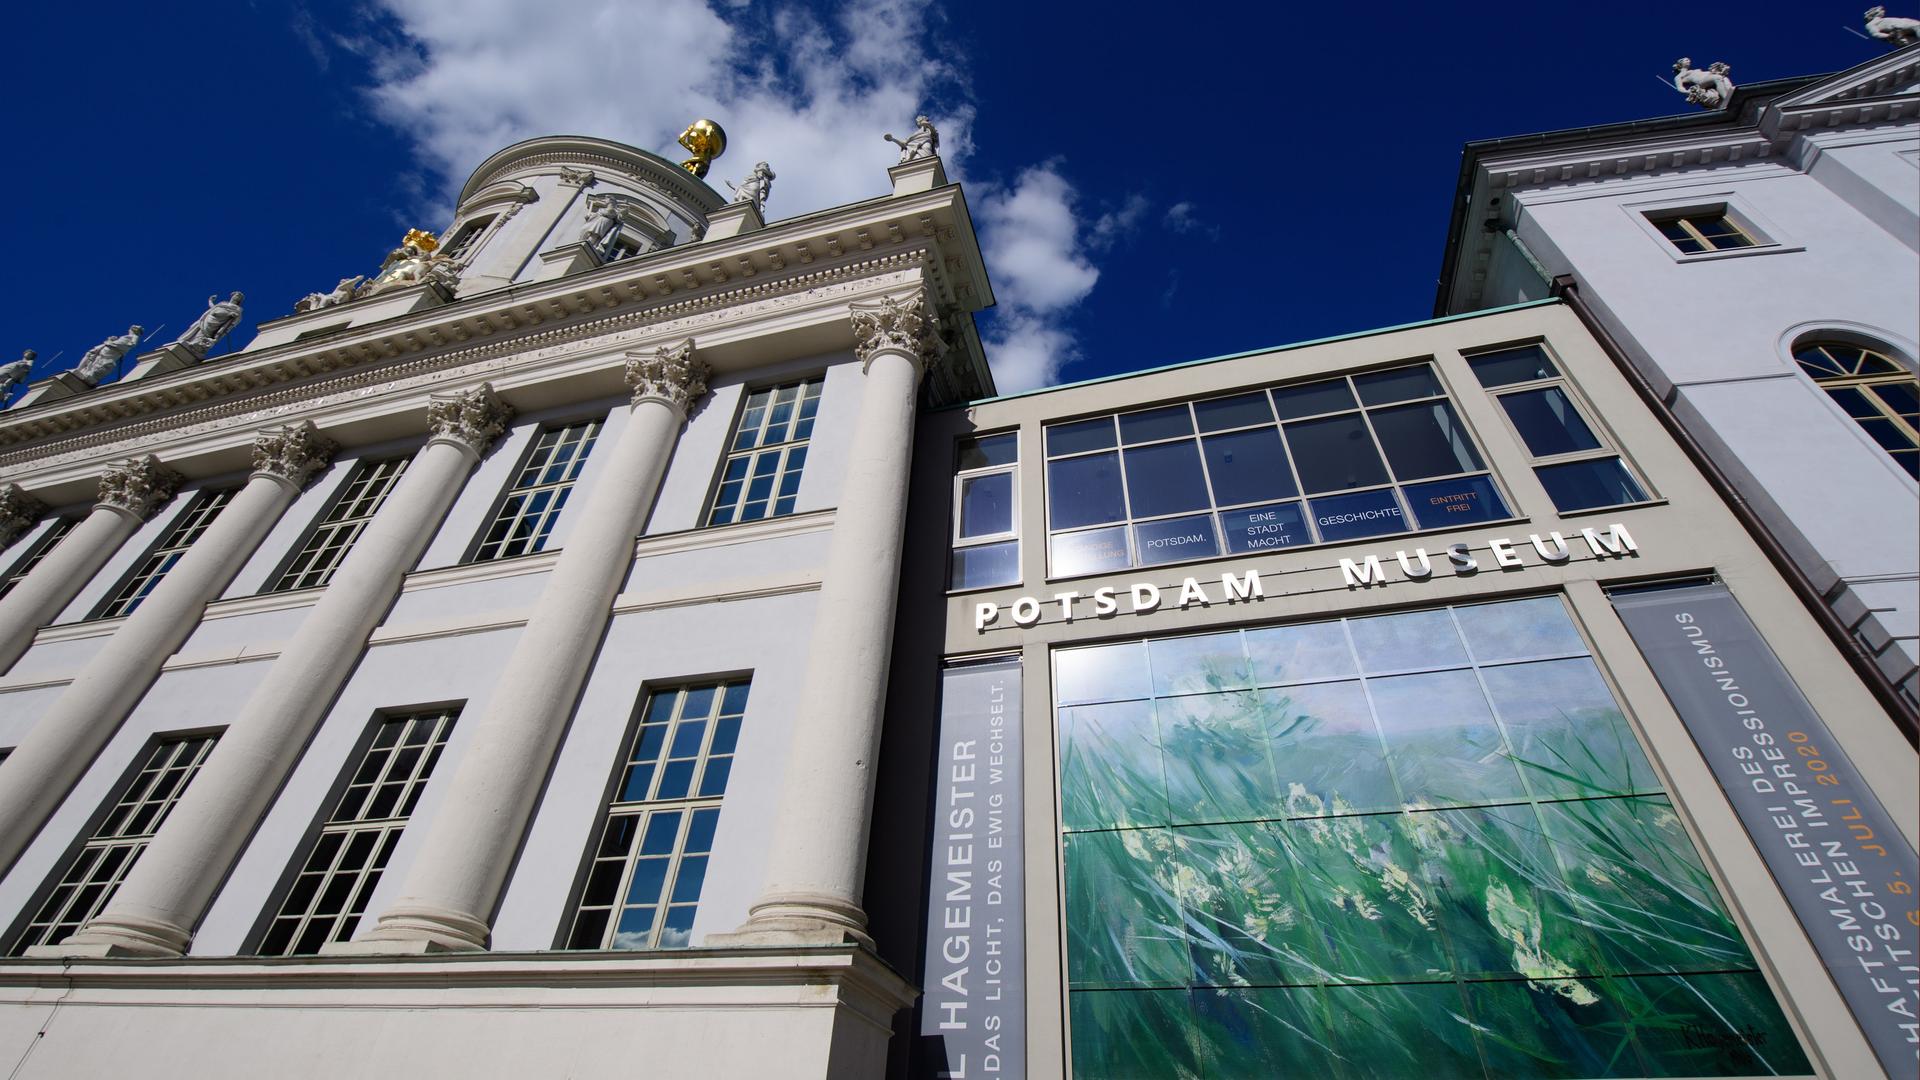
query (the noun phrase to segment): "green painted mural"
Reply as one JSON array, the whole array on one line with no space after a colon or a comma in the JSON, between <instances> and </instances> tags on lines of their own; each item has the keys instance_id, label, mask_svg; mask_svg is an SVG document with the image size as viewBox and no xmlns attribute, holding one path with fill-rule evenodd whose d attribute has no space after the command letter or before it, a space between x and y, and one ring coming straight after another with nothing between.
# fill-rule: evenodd
<instances>
[{"instance_id":1,"label":"green painted mural","mask_svg":"<svg viewBox=\"0 0 1920 1080\"><path fill-rule=\"evenodd\" d=\"M1548 1077L1802 1075L1812 1070L1560 599L1549 597L1374 617L1060 650L1055 653L1073 1064L1076 1077Z\"/></svg>"}]
</instances>

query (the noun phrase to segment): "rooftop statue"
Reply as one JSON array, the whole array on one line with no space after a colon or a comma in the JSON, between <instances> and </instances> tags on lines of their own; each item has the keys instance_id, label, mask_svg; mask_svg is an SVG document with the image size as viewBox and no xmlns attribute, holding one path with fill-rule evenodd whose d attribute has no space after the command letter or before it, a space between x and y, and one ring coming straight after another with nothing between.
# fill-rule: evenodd
<instances>
[{"instance_id":1,"label":"rooftop statue","mask_svg":"<svg viewBox=\"0 0 1920 1080\"><path fill-rule=\"evenodd\" d=\"M621 223L617 206L612 196L590 196L587 201L588 214L581 228L579 241L604 259L618 237Z\"/></svg>"},{"instance_id":2,"label":"rooftop statue","mask_svg":"<svg viewBox=\"0 0 1920 1080\"><path fill-rule=\"evenodd\" d=\"M16 387L26 382L37 355L34 349L27 349L19 360L0 366L0 401L4 401L8 394Z\"/></svg>"},{"instance_id":3,"label":"rooftop statue","mask_svg":"<svg viewBox=\"0 0 1920 1080\"><path fill-rule=\"evenodd\" d=\"M209 297L207 310L177 339L171 344L184 349L203 360L210 348L238 325L242 315L243 293L234 291L226 301L218 300L217 295Z\"/></svg>"},{"instance_id":4,"label":"rooftop statue","mask_svg":"<svg viewBox=\"0 0 1920 1080\"><path fill-rule=\"evenodd\" d=\"M938 156L939 137L937 130L926 115L920 115L915 118L916 130L902 141L888 133L883 136L885 140L894 143L900 147L899 165L911 161Z\"/></svg>"},{"instance_id":5,"label":"rooftop statue","mask_svg":"<svg viewBox=\"0 0 1920 1080\"><path fill-rule=\"evenodd\" d=\"M294 310L296 314L328 308L345 303L352 299L358 286L365 280L364 276L358 275L341 279L334 289L327 293L313 292L296 303Z\"/></svg>"},{"instance_id":6,"label":"rooftop statue","mask_svg":"<svg viewBox=\"0 0 1920 1080\"><path fill-rule=\"evenodd\" d=\"M1920 42L1920 20L1909 18L1888 16L1884 7L1876 5L1864 12L1866 31L1871 37L1889 43L1897 48Z\"/></svg>"},{"instance_id":7,"label":"rooftop statue","mask_svg":"<svg viewBox=\"0 0 1920 1080\"><path fill-rule=\"evenodd\" d=\"M1682 57L1674 63L1673 86L1687 97L1688 102L1709 110L1720 110L1726 108L1735 88L1729 77L1730 66L1722 62L1715 62L1703 71L1692 67L1691 58Z\"/></svg>"},{"instance_id":8,"label":"rooftop statue","mask_svg":"<svg viewBox=\"0 0 1920 1080\"><path fill-rule=\"evenodd\" d=\"M434 253L440 244L434 234L412 228L403 238L402 243L386 256L379 274L369 283L356 291L356 297L375 295L382 292L433 282L451 288L457 279L457 269L449 258Z\"/></svg>"},{"instance_id":9,"label":"rooftop statue","mask_svg":"<svg viewBox=\"0 0 1920 1080\"><path fill-rule=\"evenodd\" d=\"M710 163L724 153L727 143L725 132L717 123L709 119L700 119L689 125L678 138L678 142L693 155L682 163L682 167L698 178L703 178L708 174Z\"/></svg>"},{"instance_id":10,"label":"rooftop statue","mask_svg":"<svg viewBox=\"0 0 1920 1080\"><path fill-rule=\"evenodd\" d=\"M136 324L130 327L126 334L108 338L88 351L74 367L73 374L89 386L97 387L100 383L114 372L123 357L138 345L145 332L143 327Z\"/></svg>"},{"instance_id":11,"label":"rooftop statue","mask_svg":"<svg viewBox=\"0 0 1920 1080\"><path fill-rule=\"evenodd\" d=\"M766 161L756 163L737 188L729 182L728 187L734 191L734 203L749 203L758 211L764 212L765 204L770 193L771 183L776 177Z\"/></svg>"}]
</instances>

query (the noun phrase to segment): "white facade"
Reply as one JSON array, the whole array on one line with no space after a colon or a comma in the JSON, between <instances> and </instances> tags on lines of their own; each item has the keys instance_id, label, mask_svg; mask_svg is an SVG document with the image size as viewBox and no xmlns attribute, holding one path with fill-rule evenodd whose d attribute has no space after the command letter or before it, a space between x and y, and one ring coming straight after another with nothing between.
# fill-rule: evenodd
<instances>
[{"instance_id":1,"label":"white facade","mask_svg":"<svg viewBox=\"0 0 1920 1080\"><path fill-rule=\"evenodd\" d=\"M774 822L790 818L862 858L884 652L835 660L843 641L890 636L895 578L872 548L900 544L912 418L922 401L975 396L991 386L969 313L992 302L963 201L932 160L895 170L894 195L767 226L670 163L616 143L557 137L512 146L480 166L451 227L459 283L398 288L265 324L247 348L204 365L147 365L137 377L78 394L40 393L0 416L0 481L19 504L49 508L0 554L12 575L62 517L134 520L127 511L91 510L104 466L150 455L181 487L134 527L69 533L108 551L0 679L0 795L11 815L0 903L8 953L158 740L213 731L221 737L112 903L78 935L0 964L0 1042L30 1076L81 1075L139 1059L194 1075L568 1074L621 1063L637 1039L661 1074L816 1076L875 1072L909 986L861 947L860 864L818 884L782 876ZM563 953L595 844L648 695L722 679L751 685L687 950ZM294 957L259 957L263 937L381 717L443 707L459 713L351 941ZM818 379L820 403L792 504L758 519L707 528L730 438L753 390ZM542 548L505 559L475 556L541 434L594 419L604 423ZM281 573L363 464L397 457L413 462L328 587L273 591ZM246 486L130 616L97 616L204 492ZM620 257L608 265L577 243L587 196L621 195ZM870 668L869 686L807 686L807 671ZM300 443L296 466L262 461L262 431ZM905 420L887 445L862 434L878 413ZM7 599L60 593L30 572ZM897 476L898 504L866 493ZM70 724L80 701L115 704ZM143 654L125 646L139 632L162 644ZM386 1010L375 1034L354 1010ZM346 588L367 602L322 604ZM155 966L115 960L182 955ZM823 603L842 621L816 626Z\"/></svg>"},{"instance_id":2,"label":"white facade","mask_svg":"<svg viewBox=\"0 0 1920 1080\"><path fill-rule=\"evenodd\" d=\"M1743 87L1726 111L1469 144L1435 313L1466 312L1548 295L1549 280L1566 274L1616 343L1762 518L1892 683L1914 700L1920 647L1920 530L1915 479L1803 371L1793 353L1818 341L1870 348L1913 373L1920 334L1920 50L1909 47L1837 75ZM1656 224L1688 214L1726 218L1753 241L1736 249L1684 252Z\"/></svg>"}]
</instances>

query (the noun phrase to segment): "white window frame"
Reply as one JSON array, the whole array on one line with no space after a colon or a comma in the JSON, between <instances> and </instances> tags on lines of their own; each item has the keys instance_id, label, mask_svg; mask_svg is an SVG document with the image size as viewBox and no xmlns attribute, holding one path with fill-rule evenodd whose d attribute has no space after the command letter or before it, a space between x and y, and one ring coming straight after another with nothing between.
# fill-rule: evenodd
<instances>
[{"instance_id":1,"label":"white window frame","mask_svg":"<svg viewBox=\"0 0 1920 1080\"><path fill-rule=\"evenodd\" d=\"M1527 460L1537 482L1544 486L1538 475L1539 468L1584 461L1616 458L1646 496L1638 501L1564 512L1554 509L1557 515L1566 516L1642 506L1662 501L1660 496L1644 472L1622 448L1621 444L1569 376L1566 362L1543 340L1505 344L1497 347L1462 353L1477 386L1491 399L1514 445ZM1541 456L1534 455L1501 398L1518 393L1548 389L1557 388L1600 445L1595 448ZM1487 387L1479 383L1473 360L1530 347L1539 349L1553 365L1557 375Z\"/></svg>"},{"instance_id":2,"label":"white window frame","mask_svg":"<svg viewBox=\"0 0 1920 1080\"><path fill-rule=\"evenodd\" d=\"M1710 262L1724 259L1804 251L1804 246L1791 243L1784 232L1753 208L1744 198L1731 191L1718 191L1654 200L1641 200L1619 204L1640 230L1676 263ZM1689 253L1681 251L1660 229L1657 222L1663 218L1724 215L1754 242L1750 247Z\"/></svg>"}]
</instances>

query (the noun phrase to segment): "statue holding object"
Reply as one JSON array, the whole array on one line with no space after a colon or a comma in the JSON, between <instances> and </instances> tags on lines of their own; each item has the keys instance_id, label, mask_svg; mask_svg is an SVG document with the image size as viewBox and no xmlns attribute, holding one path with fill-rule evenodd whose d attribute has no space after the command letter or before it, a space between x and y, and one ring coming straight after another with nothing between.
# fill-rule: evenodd
<instances>
[{"instance_id":1,"label":"statue holding object","mask_svg":"<svg viewBox=\"0 0 1920 1080\"><path fill-rule=\"evenodd\" d=\"M728 187L734 191L733 203L747 203L753 206L755 210L764 213L765 206L775 174L764 160L755 164L750 172L737 187L728 181Z\"/></svg>"},{"instance_id":2,"label":"statue holding object","mask_svg":"<svg viewBox=\"0 0 1920 1080\"><path fill-rule=\"evenodd\" d=\"M1673 64L1673 86L1687 97L1688 102L1709 110L1726 109L1735 88L1729 77L1731 67L1723 62L1715 62L1704 70L1693 68L1691 58L1682 57Z\"/></svg>"},{"instance_id":3,"label":"statue holding object","mask_svg":"<svg viewBox=\"0 0 1920 1080\"><path fill-rule=\"evenodd\" d=\"M589 196L587 202L588 214L581 228L579 241L604 260L618 237L621 223L618 208L612 196Z\"/></svg>"},{"instance_id":4,"label":"statue holding object","mask_svg":"<svg viewBox=\"0 0 1920 1080\"><path fill-rule=\"evenodd\" d=\"M37 357L36 350L26 348L21 359L4 365L0 365L0 401L4 401L14 388L26 382Z\"/></svg>"},{"instance_id":5,"label":"statue holding object","mask_svg":"<svg viewBox=\"0 0 1920 1080\"><path fill-rule=\"evenodd\" d=\"M203 360L210 348L238 325L242 316L244 293L234 291L226 301L218 300L217 295L208 297L208 309L171 345L182 349Z\"/></svg>"},{"instance_id":6,"label":"statue holding object","mask_svg":"<svg viewBox=\"0 0 1920 1080\"><path fill-rule=\"evenodd\" d=\"M903 140L895 137L888 133L883 135L884 140L900 146L900 155L897 164L904 164L911 161L938 156L939 138L937 130L926 115L918 115L915 120L916 130Z\"/></svg>"},{"instance_id":7,"label":"statue holding object","mask_svg":"<svg viewBox=\"0 0 1920 1080\"><path fill-rule=\"evenodd\" d=\"M74 367L73 374L88 386L96 387L115 371L121 359L138 346L145 332L143 327L137 324L130 327L126 334L111 337L89 350Z\"/></svg>"}]
</instances>

